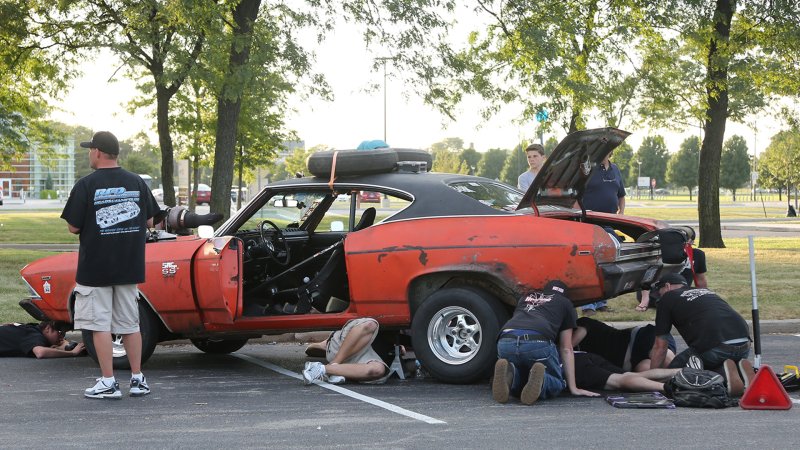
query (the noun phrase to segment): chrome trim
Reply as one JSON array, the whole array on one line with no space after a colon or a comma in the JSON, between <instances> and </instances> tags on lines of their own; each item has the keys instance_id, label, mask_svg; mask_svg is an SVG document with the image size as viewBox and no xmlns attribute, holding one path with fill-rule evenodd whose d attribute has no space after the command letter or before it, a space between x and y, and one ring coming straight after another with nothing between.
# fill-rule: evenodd
<instances>
[{"instance_id":1,"label":"chrome trim","mask_svg":"<svg viewBox=\"0 0 800 450\"><path fill-rule=\"evenodd\" d=\"M24 277L22 277L23 281L28 288L29 291L31 295L30 298L33 300L41 300L42 298L40 294L32 287Z\"/></svg>"}]
</instances>

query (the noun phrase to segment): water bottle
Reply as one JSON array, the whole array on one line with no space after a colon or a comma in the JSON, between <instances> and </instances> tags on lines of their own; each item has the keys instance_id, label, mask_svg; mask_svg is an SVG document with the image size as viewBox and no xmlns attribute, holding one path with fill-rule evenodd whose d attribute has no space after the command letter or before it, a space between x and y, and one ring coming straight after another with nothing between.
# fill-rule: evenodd
<instances>
[{"instance_id":1,"label":"water bottle","mask_svg":"<svg viewBox=\"0 0 800 450\"><path fill-rule=\"evenodd\" d=\"M415 378L420 379L424 379L426 376L426 372L422 366L419 360L415 360L415 367L416 365L415 374Z\"/></svg>"}]
</instances>

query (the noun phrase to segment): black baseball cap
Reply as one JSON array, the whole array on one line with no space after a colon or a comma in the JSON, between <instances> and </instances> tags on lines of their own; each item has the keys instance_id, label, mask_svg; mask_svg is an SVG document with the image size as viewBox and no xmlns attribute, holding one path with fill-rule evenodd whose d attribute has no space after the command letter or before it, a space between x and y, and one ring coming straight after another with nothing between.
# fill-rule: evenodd
<instances>
[{"instance_id":1,"label":"black baseball cap","mask_svg":"<svg viewBox=\"0 0 800 450\"><path fill-rule=\"evenodd\" d=\"M669 273L662 276L657 282L652 284L652 289L657 291L666 284L668 283L672 285L681 285L686 286L688 285L685 278L681 274L677 273Z\"/></svg>"},{"instance_id":2,"label":"black baseball cap","mask_svg":"<svg viewBox=\"0 0 800 450\"><path fill-rule=\"evenodd\" d=\"M554 294L556 293L564 295L567 289L567 285L560 280L552 280L547 283L543 289L543 293L548 294Z\"/></svg>"},{"instance_id":3,"label":"black baseball cap","mask_svg":"<svg viewBox=\"0 0 800 450\"><path fill-rule=\"evenodd\" d=\"M87 142L81 142L80 146L84 148L95 148L105 153L113 155L119 155L119 143L116 137L111 133L107 131L99 131L94 134L92 140Z\"/></svg>"}]
</instances>

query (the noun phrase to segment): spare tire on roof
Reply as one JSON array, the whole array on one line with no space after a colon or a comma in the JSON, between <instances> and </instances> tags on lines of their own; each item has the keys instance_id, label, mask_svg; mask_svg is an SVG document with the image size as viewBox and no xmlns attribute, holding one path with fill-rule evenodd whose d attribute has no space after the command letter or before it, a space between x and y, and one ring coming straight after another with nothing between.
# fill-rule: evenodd
<instances>
[{"instance_id":1,"label":"spare tire on roof","mask_svg":"<svg viewBox=\"0 0 800 450\"><path fill-rule=\"evenodd\" d=\"M352 150L322 151L313 153L307 160L308 171L316 177L330 177L334 155L336 152L336 161L335 174L343 176L354 175L362 175L391 172L395 167L398 160L397 152L392 149L384 148L369 150Z\"/></svg>"},{"instance_id":2,"label":"spare tire on roof","mask_svg":"<svg viewBox=\"0 0 800 450\"><path fill-rule=\"evenodd\" d=\"M421 161L427 163L427 170L430 171L433 163L432 154L424 150L416 149L412 149L396 148L394 149L398 156L398 161Z\"/></svg>"}]
</instances>

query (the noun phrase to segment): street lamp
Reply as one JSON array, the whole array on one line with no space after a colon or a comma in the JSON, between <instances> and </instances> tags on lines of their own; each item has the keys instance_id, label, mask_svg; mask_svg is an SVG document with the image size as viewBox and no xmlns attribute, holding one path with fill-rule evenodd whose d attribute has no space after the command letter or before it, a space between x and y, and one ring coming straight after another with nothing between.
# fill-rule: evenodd
<instances>
[{"instance_id":1,"label":"street lamp","mask_svg":"<svg viewBox=\"0 0 800 450\"><path fill-rule=\"evenodd\" d=\"M377 61L381 61L383 65L383 126L384 130L383 137L384 142L387 142L387 79L386 62L389 60L394 60L396 57L378 57L374 59Z\"/></svg>"},{"instance_id":2,"label":"street lamp","mask_svg":"<svg viewBox=\"0 0 800 450\"><path fill-rule=\"evenodd\" d=\"M639 180L641 177L641 162L640 160L636 160L635 162L638 166L638 172L636 186L637 184L637 200L640 199L640 191Z\"/></svg>"}]
</instances>

